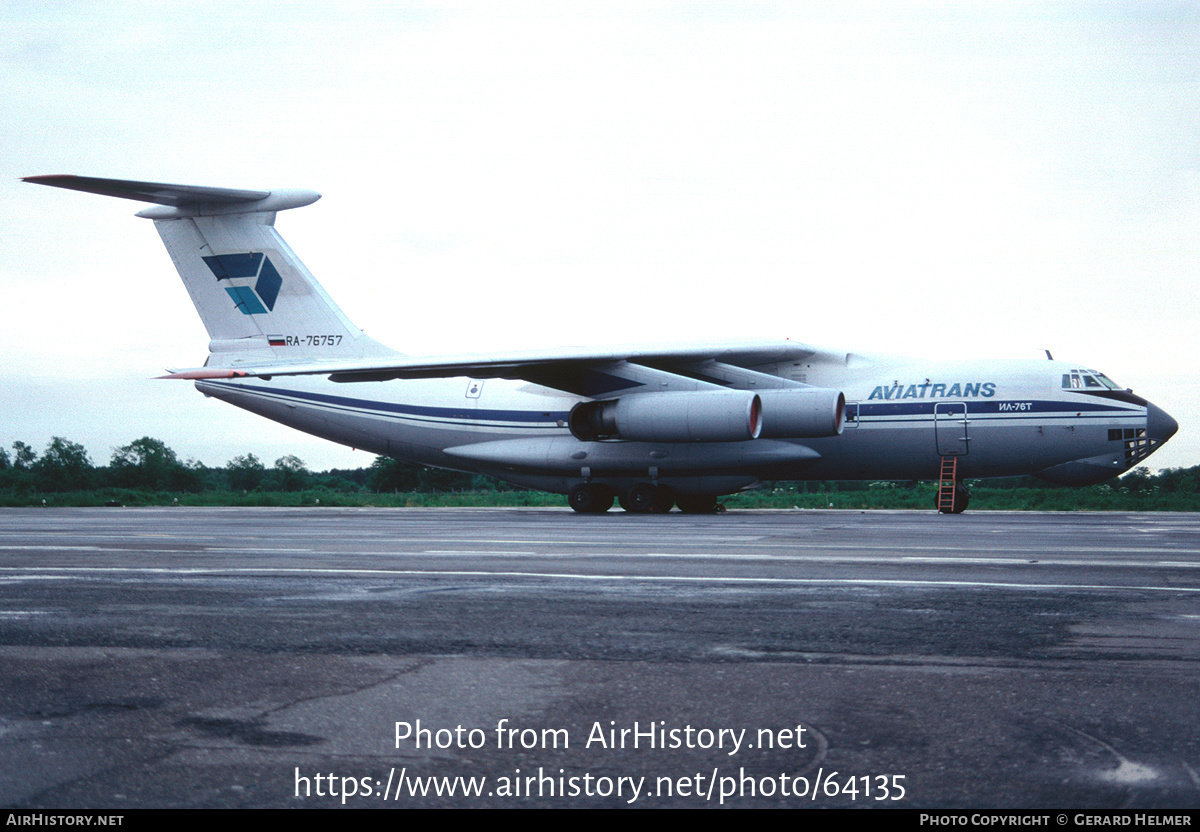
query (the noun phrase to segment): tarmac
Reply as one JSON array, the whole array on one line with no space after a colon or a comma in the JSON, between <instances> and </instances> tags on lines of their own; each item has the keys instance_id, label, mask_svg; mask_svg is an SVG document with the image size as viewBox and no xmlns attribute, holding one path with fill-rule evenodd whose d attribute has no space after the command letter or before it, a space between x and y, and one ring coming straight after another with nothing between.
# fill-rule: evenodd
<instances>
[{"instance_id":1,"label":"tarmac","mask_svg":"<svg viewBox=\"0 0 1200 832\"><path fill-rule=\"evenodd\" d=\"M734 511L719 515L580 515L554 509L0 509L0 803L11 810L121 810L163 807L718 807L881 807L929 810L1175 811L1200 808L1200 745L1196 701L1200 671L1200 514L788 511Z\"/></svg>"}]
</instances>

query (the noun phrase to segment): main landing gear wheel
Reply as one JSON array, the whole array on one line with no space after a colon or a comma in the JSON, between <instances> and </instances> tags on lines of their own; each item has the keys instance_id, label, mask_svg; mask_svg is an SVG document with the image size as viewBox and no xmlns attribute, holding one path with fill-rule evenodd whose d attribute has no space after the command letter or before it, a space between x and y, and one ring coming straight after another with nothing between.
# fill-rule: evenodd
<instances>
[{"instance_id":1,"label":"main landing gear wheel","mask_svg":"<svg viewBox=\"0 0 1200 832\"><path fill-rule=\"evenodd\" d=\"M620 504L625 511L633 513L668 513L674 504L674 494L671 488L664 486L656 486L650 483L640 483L635 485L625 494L618 497Z\"/></svg>"},{"instance_id":2,"label":"main landing gear wheel","mask_svg":"<svg viewBox=\"0 0 1200 832\"><path fill-rule=\"evenodd\" d=\"M677 497L676 502L682 512L689 514L705 514L716 513L718 508L716 495L682 495Z\"/></svg>"},{"instance_id":3,"label":"main landing gear wheel","mask_svg":"<svg viewBox=\"0 0 1200 832\"><path fill-rule=\"evenodd\" d=\"M949 510L943 510L940 505L939 499L939 495L935 492L934 501L935 508L944 513L961 514L967 509L970 499L970 493L966 487L960 483L955 485L954 494L951 506Z\"/></svg>"},{"instance_id":4,"label":"main landing gear wheel","mask_svg":"<svg viewBox=\"0 0 1200 832\"><path fill-rule=\"evenodd\" d=\"M573 486L568 495L568 501L571 508L577 512L584 513L604 513L612 506L614 496L612 489L607 486L593 483L585 483Z\"/></svg>"}]
</instances>

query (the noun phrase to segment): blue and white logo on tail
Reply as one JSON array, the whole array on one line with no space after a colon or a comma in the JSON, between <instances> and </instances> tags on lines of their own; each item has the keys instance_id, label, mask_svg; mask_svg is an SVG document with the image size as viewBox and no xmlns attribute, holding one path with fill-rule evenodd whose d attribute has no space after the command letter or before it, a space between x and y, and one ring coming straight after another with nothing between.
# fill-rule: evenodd
<instances>
[{"instance_id":1,"label":"blue and white logo on tail","mask_svg":"<svg viewBox=\"0 0 1200 832\"><path fill-rule=\"evenodd\" d=\"M274 309L282 283L282 278L268 257L262 252L205 256L203 259L218 280L247 280L246 284L225 286L225 290L233 301L236 308L246 315L264 314Z\"/></svg>"}]
</instances>

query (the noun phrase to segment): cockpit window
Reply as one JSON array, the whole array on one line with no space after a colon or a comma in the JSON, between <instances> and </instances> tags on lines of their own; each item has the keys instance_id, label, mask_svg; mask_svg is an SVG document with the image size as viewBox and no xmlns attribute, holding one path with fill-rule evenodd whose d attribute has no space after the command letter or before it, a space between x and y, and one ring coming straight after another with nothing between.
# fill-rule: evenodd
<instances>
[{"instance_id":1,"label":"cockpit window","mask_svg":"<svg viewBox=\"0 0 1200 832\"><path fill-rule=\"evenodd\" d=\"M1086 369L1073 369L1068 373L1064 373L1062 377L1062 388L1068 390L1099 390L1103 389L1114 390L1119 390L1123 389L1102 373Z\"/></svg>"}]
</instances>

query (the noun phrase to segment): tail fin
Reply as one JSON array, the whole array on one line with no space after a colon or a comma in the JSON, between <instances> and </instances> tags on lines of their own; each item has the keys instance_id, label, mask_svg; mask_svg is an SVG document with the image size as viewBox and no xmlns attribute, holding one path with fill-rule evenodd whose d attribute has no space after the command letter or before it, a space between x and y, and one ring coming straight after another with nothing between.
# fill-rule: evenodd
<instances>
[{"instance_id":1,"label":"tail fin","mask_svg":"<svg viewBox=\"0 0 1200 832\"><path fill-rule=\"evenodd\" d=\"M273 227L276 211L312 204L321 196L314 191L251 191L69 176L28 177L23 181L155 203L162 207L145 208L138 216L152 219L210 336L208 367L235 367L241 365L396 355L394 351L367 336L346 317Z\"/></svg>"}]
</instances>

